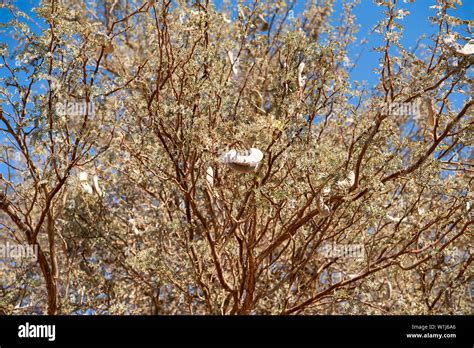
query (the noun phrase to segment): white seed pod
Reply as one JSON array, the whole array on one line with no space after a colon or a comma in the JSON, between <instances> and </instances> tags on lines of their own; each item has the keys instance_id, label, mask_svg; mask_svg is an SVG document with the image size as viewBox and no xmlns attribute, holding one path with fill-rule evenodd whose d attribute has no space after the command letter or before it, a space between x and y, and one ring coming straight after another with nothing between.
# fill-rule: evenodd
<instances>
[{"instance_id":1,"label":"white seed pod","mask_svg":"<svg viewBox=\"0 0 474 348\"><path fill-rule=\"evenodd\" d=\"M350 171L347 177L348 183L349 181L350 186L353 186L355 183L355 173L352 171Z\"/></svg>"},{"instance_id":2,"label":"white seed pod","mask_svg":"<svg viewBox=\"0 0 474 348\"><path fill-rule=\"evenodd\" d=\"M386 215L386 216L388 220L392 221L393 222L398 223L411 224L412 219L409 217L401 217L389 214ZM403 222L402 220L403 218Z\"/></svg>"},{"instance_id":3,"label":"white seed pod","mask_svg":"<svg viewBox=\"0 0 474 348\"><path fill-rule=\"evenodd\" d=\"M234 58L232 51L228 51L227 53L230 63L232 67L233 74L236 75L239 73L238 66L238 59Z\"/></svg>"},{"instance_id":4,"label":"white seed pod","mask_svg":"<svg viewBox=\"0 0 474 348\"><path fill-rule=\"evenodd\" d=\"M80 184L82 185L81 186L84 192L85 191L87 193L92 195L93 193L93 189L91 185L88 183L84 182Z\"/></svg>"},{"instance_id":5,"label":"white seed pod","mask_svg":"<svg viewBox=\"0 0 474 348\"><path fill-rule=\"evenodd\" d=\"M456 52L462 55L469 56L474 54L474 39L470 39L468 43L464 46L461 48L456 50Z\"/></svg>"},{"instance_id":6,"label":"white seed pod","mask_svg":"<svg viewBox=\"0 0 474 348\"><path fill-rule=\"evenodd\" d=\"M330 215L331 213L329 206L324 203L322 196L319 195L316 197L317 201L317 208L319 212L322 217L326 217Z\"/></svg>"},{"instance_id":7,"label":"white seed pod","mask_svg":"<svg viewBox=\"0 0 474 348\"><path fill-rule=\"evenodd\" d=\"M331 187L329 186L325 186L322 190L323 196L327 196L329 195L331 191Z\"/></svg>"},{"instance_id":8,"label":"white seed pod","mask_svg":"<svg viewBox=\"0 0 474 348\"><path fill-rule=\"evenodd\" d=\"M214 184L214 172L212 167L210 166L209 166L206 171L206 181L207 183L211 188Z\"/></svg>"},{"instance_id":9,"label":"white seed pod","mask_svg":"<svg viewBox=\"0 0 474 348\"><path fill-rule=\"evenodd\" d=\"M238 171L247 173L249 172L253 172L257 170L259 164L263 158L263 154L260 150L255 148L251 148L248 154L239 154L236 150L232 149L225 154L223 159L224 163L233 169Z\"/></svg>"},{"instance_id":10,"label":"white seed pod","mask_svg":"<svg viewBox=\"0 0 474 348\"><path fill-rule=\"evenodd\" d=\"M99 184L99 179L97 175L94 175L93 178L93 187L96 193L101 197L103 196L103 192L100 187Z\"/></svg>"},{"instance_id":11,"label":"white seed pod","mask_svg":"<svg viewBox=\"0 0 474 348\"><path fill-rule=\"evenodd\" d=\"M456 41L455 35L451 34L446 36L443 39L444 44L454 53L466 56L469 56L474 54L474 39L470 39L466 45L462 46Z\"/></svg>"},{"instance_id":12,"label":"white seed pod","mask_svg":"<svg viewBox=\"0 0 474 348\"><path fill-rule=\"evenodd\" d=\"M79 179L81 182L88 181L88 173L83 171L84 172L80 172L78 175Z\"/></svg>"},{"instance_id":13,"label":"white seed pod","mask_svg":"<svg viewBox=\"0 0 474 348\"><path fill-rule=\"evenodd\" d=\"M233 22L223 14L222 13L222 17L225 23L226 22L227 24L231 24Z\"/></svg>"},{"instance_id":14,"label":"white seed pod","mask_svg":"<svg viewBox=\"0 0 474 348\"><path fill-rule=\"evenodd\" d=\"M399 222L400 218L394 216L390 214L388 214L386 215L387 219L388 219L393 222Z\"/></svg>"},{"instance_id":15,"label":"white seed pod","mask_svg":"<svg viewBox=\"0 0 474 348\"><path fill-rule=\"evenodd\" d=\"M346 179L339 181L336 183L337 187L341 189L342 190L347 190L351 188L354 185L355 181L355 173L352 171L350 171L346 178Z\"/></svg>"},{"instance_id":16,"label":"white seed pod","mask_svg":"<svg viewBox=\"0 0 474 348\"><path fill-rule=\"evenodd\" d=\"M84 191L89 194L93 194L93 189L91 185L89 184L88 179L88 173L83 171L79 173L79 179L81 186L83 190Z\"/></svg>"},{"instance_id":17,"label":"white seed pod","mask_svg":"<svg viewBox=\"0 0 474 348\"><path fill-rule=\"evenodd\" d=\"M300 88L303 88L305 84L306 80L306 78L307 77L303 76L303 71L306 63L302 62L298 65L298 84Z\"/></svg>"},{"instance_id":18,"label":"white seed pod","mask_svg":"<svg viewBox=\"0 0 474 348\"><path fill-rule=\"evenodd\" d=\"M41 187L42 186L44 186L48 184L48 181L46 180L42 180L38 182L37 185Z\"/></svg>"}]
</instances>

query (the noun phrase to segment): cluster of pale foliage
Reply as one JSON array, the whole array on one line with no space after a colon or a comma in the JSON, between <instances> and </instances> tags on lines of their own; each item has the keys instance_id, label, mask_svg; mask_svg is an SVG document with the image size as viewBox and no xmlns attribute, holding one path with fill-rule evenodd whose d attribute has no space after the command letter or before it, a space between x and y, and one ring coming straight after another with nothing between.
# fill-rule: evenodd
<instances>
[{"instance_id":1,"label":"cluster of pale foliage","mask_svg":"<svg viewBox=\"0 0 474 348\"><path fill-rule=\"evenodd\" d=\"M7 314L52 313L173 314L177 313L270 314L373 314L470 313L469 290L473 220L471 207L473 120L469 72L473 57L453 54L443 43L444 36L453 33L460 44L469 33L465 22L452 16L459 0L438 0L432 10L435 34L409 51L399 44L405 12L396 0L375 2L386 14L374 30L382 37L378 84L371 89L349 81L348 47L356 38L352 3L344 3L340 21L331 21L333 1L309 1L301 14L291 12L294 5L282 1L250 2L236 8L224 3L219 11L208 1L181 1L101 0L94 3L77 0L45 0L35 9L39 24L10 5L3 5L13 16L6 29L19 45L1 48L0 181L0 236L3 241L39 245L38 262L3 261L0 286L0 311ZM240 173L222 163L222 155L231 148L242 149L258 148L265 154L256 172ZM416 103L429 100L434 115L388 115L383 107L391 102ZM363 244L365 258L331 257L320 250L327 245ZM94 105L94 111L74 116L57 112L56 104L73 101ZM78 175L98 176L102 194L85 189ZM338 188L336 183L353 171L355 182ZM319 213L320 197L331 211L328 215ZM213 180L205 180L211 166Z\"/></svg>"}]
</instances>

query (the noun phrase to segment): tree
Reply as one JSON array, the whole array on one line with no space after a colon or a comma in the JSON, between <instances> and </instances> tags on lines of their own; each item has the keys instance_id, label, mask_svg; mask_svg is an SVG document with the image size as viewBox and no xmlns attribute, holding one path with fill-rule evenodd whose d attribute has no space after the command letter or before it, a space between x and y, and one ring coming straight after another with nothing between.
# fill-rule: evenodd
<instances>
[{"instance_id":1,"label":"tree","mask_svg":"<svg viewBox=\"0 0 474 348\"><path fill-rule=\"evenodd\" d=\"M460 1L438 0L433 24L439 29L427 46L419 45L411 52L400 44L406 12L397 1L375 1L386 13L375 29L381 35L379 81L371 90L349 79L348 49L355 38L353 2L344 2L341 20L336 26L330 20L335 4L331 1L308 1L303 12L294 17L294 3L254 1L234 7L225 2L219 11L208 1L164 1L106 0L91 4L75 0L44 0L35 10L37 21L9 4L4 6L13 17L6 30L16 41L16 47L3 46L1 53L1 163L0 238L38 247L38 262L4 260L0 296L0 308L7 313L216 314L410 314L436 313L465 314L470 312L468 287L471 277L473 119L469 72L473 54L457 52L465 22L448 14ZM264 158L242 172L225 153L244 156L251 147L261 151Z\"/></svg>"}]
</instances>

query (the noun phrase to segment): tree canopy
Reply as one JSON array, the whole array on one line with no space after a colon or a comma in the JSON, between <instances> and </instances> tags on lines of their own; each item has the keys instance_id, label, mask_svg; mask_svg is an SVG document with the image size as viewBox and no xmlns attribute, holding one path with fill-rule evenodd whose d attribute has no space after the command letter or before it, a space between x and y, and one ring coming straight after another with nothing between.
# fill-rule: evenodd
<instances>
[{"instance_id":1,"label":"tree canopy","mask_svg":"<svg viewBox=\"0 0 474 348\"><path fill-rule=\"evenodd\" d=\"M437 32L412 50L402 46L404 2L375 0L385 15L373 30L380 35L378 81L371 87L350 79L350 70L357 62L347 58L356 33L353 10L357 2L343 1L340 21L331 21L336 1L309 0L301 12L295 12L293 1L252 1L234 6L224 1L218 9L211 1L75 0L42 0L32 16L7 3L2 5L13 17L3 28L17 44L0 46L0 241L37 247L37 260L3 258L0 279L0 311L9 314L418 314L467 314L471 312L473 201L474 132L471 91L473 54L466 37L471 35L469 23L454 16L459 0L434 1L436 16L430 19Z\"/></svg>"}]
</instances>

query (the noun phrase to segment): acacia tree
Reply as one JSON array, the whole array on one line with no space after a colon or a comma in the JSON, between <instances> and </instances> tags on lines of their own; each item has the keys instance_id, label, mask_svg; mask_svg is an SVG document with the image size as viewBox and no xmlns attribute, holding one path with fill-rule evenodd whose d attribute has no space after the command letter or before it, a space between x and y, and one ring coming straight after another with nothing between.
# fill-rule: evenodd
<instances>
[{"instance_id":1,"label":"acacia tree","mask_svg":"<svg viewBox=\"0 0 474 348\"><path fill-rule=\"evenodd\" d=\"M105 0L91 3L75 0L44 0L35 10L35 21L10 4L2 6L13 18L3 29L17 42L16 47L1 46L1 150L0 238L38 246L38 262L4 260L0 288L0 308L4 313L221 314L413 314L433 313L466 314L470 312L472 210L473 124L469 70L474 56L459 51L452 43L466 35L467 23L451 15L460 2L456 0L437 0L432 21L437 30L427 43L409 51L400 44L406 12L396 0L375 2L386 14L374 30L381 35L379 81L372 89L349 79L348 49L355 39L354 2L344 1L340 21L333 22L334 1L308 1L303 11L295 16L294 3L253 1L233 6L225 2L218 11L210 1L165 1ZM264 153L259 165L243 172L223 160L226 152L232 149L242 154L253 147ZM361 259L327 253L327 247L358 245L364 251ZM416 112L395 112L393 106L408 105Z\"/></svg>"}]
</instances>

